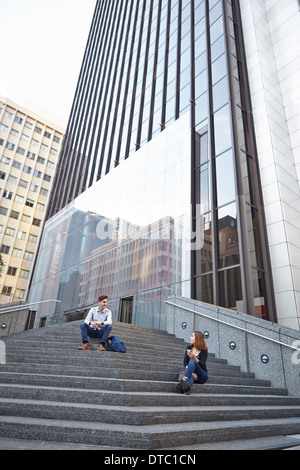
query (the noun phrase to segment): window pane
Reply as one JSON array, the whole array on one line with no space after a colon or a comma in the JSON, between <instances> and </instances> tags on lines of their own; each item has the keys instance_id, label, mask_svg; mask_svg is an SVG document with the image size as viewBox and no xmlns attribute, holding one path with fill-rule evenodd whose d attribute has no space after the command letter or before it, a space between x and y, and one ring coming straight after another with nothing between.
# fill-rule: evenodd
<instances>
[{"instance_id":1,"label":"window pane","mask_svg":"<svg viewBox=\"0 0 300 470\"><path fill-rule=\"evenodd\" d=\"M238 266L237 268L221 271L219 274L219 285L220 305L227 308L243 312L243 300L241 282L241 276L240 269Z\"/></svg>"},{"instance_id":2,"label":"window pane","mask_svg":"<svg viewBox=\"0 0 300 470\"><path fill-rule=\"evenodd\" d=\"M240 259L239 254L239 244L238 233L237 218L236 203L225 206L224 208L218 210L218 228L219 250L219 268L221 268L239 264Z\"/></svg>"},{"instance_id":3,"label":"window pane","mask_svg":"<svg viewBox=\"0 0 300 470\"><path fill-rule=\"evenodd\" d=\"M247 222L248 235L250 255L251 265L256 267L263 268L263 264L261 248L259 233L258 226L257 210L250 206L251 205L246 204L245 207L246 208Z\"/></svg>"},{"instance_id":4,"label":"window pane","mask_svg":"<svg viewBox=\"0 0 300 470\"><path fill-rule=\"evenodd\" d=\"M212 274L208 274L210 275L203 276L196 278L196 286L197 298L199 298L204 302L208 303L213 304L213 285Z\"/></svg>"},{"instance_id":5,"label":"window pane","mask_svg":"<svg viewBox=\"0 0 300 470\"><path fill-rule=\"evenodd\" d=\"M196 276L212 271L213 267L212 258L212 234L211 213L209 213L201 216L201 220L196 221L198 227L200 226L204 233L203 236L203 244L200 250L195 250L195 272Z\"/></svg>"},{"instance_id":6,"label":"window pane","mask_svg":"<svg viewBox=\"0 0 300 470\"><path fill-rule=\"evenodd\" d=\"M195 166L196 168L205 163L208 161L208 133L201 135L200 134L196 132L195 135L196 135L195 142L195 155L196 159L195 162Z\"/></svg>"},{"instance_id":7,"label":"window pane","mask_svg":"<svg viewBox=\"0 0 300 470\"><path fill-rule=\"evenodd\" d=\"M229 102L229 97L228 92L227 77L224 77L223 79L219 81L216 85L213 86L213 110L215 111L219 109Z\"/></svg>"},{"instance_id":8,"label":"window pane","mask_svg":"<svg viewBox=\"0 0 300 470\"><path fill-rule=\"evenodd\" d=\"M218 155L227 150L232 146L231 133L231 124L230 119L229 106L227 105L214 114L214 119L215 141L215 155Z\"/></svg>"},{"instance_id":9,"label":"window pane","mask_svg":"<svg viewBox=\"0 0 300 470\"><path fill-rule=\"evenodd\" d=\"M266 295L265 284L264 273L260 271L253 269L252 272L252 278L254 298L254 306L255 316L268 320L269 317L268 314L266 302Z\"/></svg>"},{"instance_id":10,"label":"window pane","mask_svg":"<svg viewBox=\"0 0 300 470\"><path fill-rule=\"evenodd\" d=\"M222 55L222 56L218 58L215 62L212 63L212 83L214 84L216 83L227 74L226 59L225 54Z\"/></svg>"},{"instance_id":11,"label":"window pane","mask_svg":"<svg viewBox=\"0 0 300 470\"><path fill-rule=\"evenodd\" d=\"M207 93L204 93L200 98L196 99L195 112L195 118L196 124L198 124L208 117L208 97Z\"/></svg>"},{"instance_id":12,"label":"window pane","mask_svg":"<svg viewBox=\"0 0 300 470\"><path fill-rule=\"evenodd\" d=\"M221 155L215 159L216 171L217 202L218 207L222 206L231 202L236 199L234 170L232 150L229 151Z\"/></svg>"},{"instance_id":13,"label":"window pane","mask_svg":"<svg viewBox=\"0 0 300 470\"><path fill-rule=\"evenodd\" d=\"M224 30L223 21L223 17L221 17L211 26L210 31L210 36L211 44L212 44L223 34Z\"/></svg>"}]
</instances>

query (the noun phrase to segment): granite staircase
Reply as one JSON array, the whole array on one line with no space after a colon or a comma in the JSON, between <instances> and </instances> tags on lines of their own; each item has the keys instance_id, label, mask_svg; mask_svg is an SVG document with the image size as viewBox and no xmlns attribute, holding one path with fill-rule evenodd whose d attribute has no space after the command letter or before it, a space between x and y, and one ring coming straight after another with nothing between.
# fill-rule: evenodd
<instances>
[{"instance_id":1,"label":"granite staircase","mask_svg":"<svg viewBox=\"0 0 300 470\"><path fill-rule=\"evenodd\" d=\"M90 340L91 351L78 351L77 347L81 344L80 321L29 331L5 338L6 364L0 364L0 449L7 449L174 449L216 449L220 448L255 449L285 448L300 443L289 436L300 433L300 397L288 396L286 389L273 388L268 380L258 380L250 373L241 372L239 368L209 354L208 363L209 380L205 385L194 384L191 396L181 395L173 392L179 372L183 369L182 363L186 343L162 331L122 323L114 322L112 333L118 335L127 347L127 353L97 352L97 340Z\"/></svg>"}]
</instances>

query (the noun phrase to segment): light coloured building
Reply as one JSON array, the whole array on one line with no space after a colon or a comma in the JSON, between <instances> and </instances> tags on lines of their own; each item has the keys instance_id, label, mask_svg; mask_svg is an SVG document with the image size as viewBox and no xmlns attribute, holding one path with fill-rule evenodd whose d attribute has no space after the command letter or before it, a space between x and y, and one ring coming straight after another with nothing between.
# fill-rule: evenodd
<instances>
[{"instance_id":1,"label":"light coloured building","mask_svg":"<svg viewBox=\"0 0 300 470\"><path fill-rule=\"evenodd\" d=\"M26 300L28 289L45 217L56 167L64 135L64 130L42 117L0 95L0 249L4 266L0 280L0 304L5 303Z\"/></svg>"},{"instance_id":2,"label":"light coloured building","mask_svg":"<svg viewBox=\"0 0 300 470\"><path fill-rule=\"evenodd\" d=\"M249 0L240 2L250 86L263 197L275 295L279 323L296 329L300 329L300 164L300 50L299 46L300 10L299 0Z\"/></svg>"}]
</instances>

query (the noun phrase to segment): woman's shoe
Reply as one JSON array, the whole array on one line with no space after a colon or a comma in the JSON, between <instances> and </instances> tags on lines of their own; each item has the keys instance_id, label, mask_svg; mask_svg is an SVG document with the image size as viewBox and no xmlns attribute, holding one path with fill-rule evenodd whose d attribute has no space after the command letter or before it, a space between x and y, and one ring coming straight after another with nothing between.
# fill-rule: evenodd
<instances>
[{"instance_id":1,"label":"woman's shoe","mask_svg":"<svg viewBox=\"0 0 300 470\"><path fill-rule=\"evenodd\" d=\"M186 395L190 395L191 393L191 388L189 384L188 384L186 380L182 380L181 383L181 387L183 391L184 394Z\"/></svg>"},{"instance_id":2,"label":"woman's shoe","mask_svg":"<svg viewBox=\"0 0 300 470\"><path fill-rule=\"evenodd\" d=\"M181 383L178 383L174 388L174 392L177 393L178 393L182 394L183 392L181 385Z\"/></svg>"}]
</instances>

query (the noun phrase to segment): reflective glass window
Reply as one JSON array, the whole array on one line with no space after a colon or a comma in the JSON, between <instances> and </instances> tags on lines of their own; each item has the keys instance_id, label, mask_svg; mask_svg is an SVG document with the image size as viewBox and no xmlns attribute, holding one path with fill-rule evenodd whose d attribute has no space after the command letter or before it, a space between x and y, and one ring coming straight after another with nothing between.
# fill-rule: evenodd
<instances>
[{"instance_id":1,"label":"reflective glass window","mask_svg":"<svg viewBox=\"0 0 300 470\"><path fill-rule=\"evenodd\" d=\"M229 109L228 104L222 108L214 114L214 127L215 149L215 154L218 155L228 149L232 146L231 125L231 121Z\"/></svg>"},{"instance_id":2,"label":"reflective glass window","mask_svg":"<svg viewBox=\"0 0 300 470\"><path fill-rule=\"evenodd\" d=\"M207 132L202 135L198 133L196 133L195 149L195 168L196 168L203 164L207 162L209 157L208 150L208 134Z\"/></svg>"},{"instance_id":3,"label":"reflective glass window","mask_svg":"<svg viewBox=\"0 0 300 470\"><path fill-rule=\"evenodd\" d=\"M219 109L229 102L229 95L228 90L227 77L225 77L219 82L213 86L213 110L215 111Z\"/></svg>"},{"instance_id":4,"label":"reflective glass window","mask_svg":"<svg viewBox=\"0 0 300 470\"><path fill-rule=\"evenodd\" d=\"M211 59L213 63L218 57L225 53L225 39L223 35L218 39L218 40L214 42L211 47Z\"/></svg>"},{"instance_id":5,"label":"reflective glass window","mask_svg":"<svg viewBox=\"0 0 300 470\"><path fill-rule=\"evenodd\" d=\"M238 226L236 205L235 203L224 207L218 210L218 230L219 252L219 268L222 268L239 264L239 249Z\"/></svg>"},{"instance_id":6,"label":"reflective glass window","mask_svg":"<svg viewBox=\"0 0 300 470\"><path fill-rule=\"evenodd\" d=\"M255 316L260 317L258 318L268 319L268 310L266 300L266 296L265 277L263 272L252 268L252 279L254 298L254 308Z\"/></svg>"},{"instance_id":7,"label":"reflective glass window","mask_svg":"<svg viewBox=\"0 0 300 470\"><path fill-rule=\"evenodd\" d=\"M213 304L213 283L212 274L208 274L210 275L206 275L199 277L196 278L196 287L197 291L201 296L202 301L211 304Z\"/></svg>"},{"instance_id":8,"label":"reflective glass window","mask_svg":"<svg viewBox=\"0 0 300 470\"><path fill-rule=\"evenodd\" d=\"M213 44L224 32L223 17L221 17L216 21L214 23L210 28L210 36L211 44Z\"/></svg>"},{"instance_id":9,"label":"reflective glass window","mask_svg":"<svg viewBox=\"0 0 300 470\"><path fill-rule=\"evenodd\" d=\"M226 57L224 53L223 55L219 57L216 61L212 63L212 84L216 83L227 74L227 73Z\"/></svg>"},{"instance_id":10,"label":"reflective glass window","mask_svg":"<svg viewBox=\"0 0 300 470\"><path fill-rule=\"evenodd\" d=\"M195 96L196 98L200 96L205 92L206 92L208 88L208 84L207 69L203 71L203 72L196 76L195 81Z\"/></svg>"},{"instance_id":11,"label":"reflective glass window","mask_svg":"<svg viewBox=\"0 0 300 470\"><path fill-rule=\"evenodd\" d=\"M224 270L219 273L219 288L220 304L226 308L232 309L243 313L243 299L241 281L241 277L240 268L236 266L236 268Z\"/></svg>"},{"instance_id":12,"label":"reflective glass window","mask_svg":"<svg viewBox=\"0 0 300 470\"><path fill-rule=\"evenodd\" d=\"M206 51L207 46L206 41L206 35L205 33L203 34L195 40L194 46L195 50L195 58L197 58L205 51Z\"/></svg>"},{"instance_id":13,"label":"reflective glass window","mask_svg":"<svg viewBox=\"0 0 300 470\"><path fill-rule=\"evenodd\" d=\"M235 201L236 195L235 184L235 180L233 158L232 149L215 158L216 176L217 202L218 207L222 206L230 202Z\"/></svg>"},{"instance_id":14,"label":"reflective glass window","mask_svg":"<svg viewBox=\"0 0 300 470\"><path fill-rule=\"evenodd\" d=\"M213 24L222 14L222 2L220 1L212 8L211 9L209 14L210 20L210 24Z\"/></svg>"},{"instance_id":15,"label":"reflective glass window","mask_svg":"<svg viewBox=\"0 0 300 470\"><path fill-rule=\"evenodd\" d=\"M195 61L195 77L196 77L207 68L207 59L206 52L205 52L199 56Z\"/></svg>"},{"instance_id":16,"label":"reflective glass window","mask_svg":"<svg viewBox=\"0 0 300 470\"><path fill-rule=\"evenodd\" d=\"M209 94L205 93L203 95L198 98L196 98L195 111L195 117L196 125L200 123L208 117L208 95Z\"/></svg>"},{"instance_id":17,"label":"reflective glass window","mask_svg":"<svg viewBox=\"0 0 300 470\"><path fill-rule=\"evenodd\" d=\"M99 293L106 292L114 305L118 306L120 297L133 295L139 324L149 324L158 328L164 328L166 319L161 316L164 306L160 304L171 294L190 295L191 211L190 201L191 189L190 180L191 138L188 113L170 125L154 139L76 198L57 215L48 220L45 226L30 295L31 301L38 301L45 298L57 298L62 301L61 307L63 311L96 303ZM118 317L118 309L112 313L115 321ZM145 308L145 299L150 299Z\"/></svg>"},{"instance_id":18,"label":"reflective glass window","mask_svg":"<svg viewBox=\"0 0 300 470\"><path fill-rule=\"evenodd\" d=\"M196 8L195 6L194 18L195 16L195 26L205 15L205 1L203 0L199 3L195 4Z\"/></svg>"},{"instance_id":19,"label":"reflective glass window","mask_svg":"<svg viewBox=\"0 0 300 470\"><path fill-rule=\"evenodd\" d=\"M250 256L250 262L253 267L263 268L263 264L259 234L259 229L258 225L259 223L257 210L248 204L245 205L246 211L247 223L248 237Z\"/></svg>"}]
</instances>

